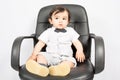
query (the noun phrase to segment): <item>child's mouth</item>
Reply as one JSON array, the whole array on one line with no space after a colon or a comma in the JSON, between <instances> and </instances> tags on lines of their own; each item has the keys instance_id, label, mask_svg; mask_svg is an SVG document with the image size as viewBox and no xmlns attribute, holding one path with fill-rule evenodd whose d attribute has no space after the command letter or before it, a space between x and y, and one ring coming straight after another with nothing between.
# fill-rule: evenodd
<instances>
[{"instance_id":1,"label":"child's mouth","mask_svg":"<svg viewBox=\"0 0 120 80\"><path fill-rule=\"evenodd\" d=\"M62 26L62 24L59 24L59 26Z\"/></svg>"}]
</instances>

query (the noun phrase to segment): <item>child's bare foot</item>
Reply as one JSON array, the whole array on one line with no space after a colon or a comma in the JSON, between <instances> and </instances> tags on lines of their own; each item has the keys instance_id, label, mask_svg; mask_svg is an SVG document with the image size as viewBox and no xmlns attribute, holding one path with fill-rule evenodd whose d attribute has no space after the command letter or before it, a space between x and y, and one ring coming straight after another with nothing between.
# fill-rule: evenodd
<instances>
[{"instance_id":1,"label":"child's bare foot","mask_svg":"<svg viewBox=\"0 0 120 80\"><path fill-rule=\"evenodd\" d=\"M37 75L44 77L46 77L49 73L49 69L46 67L39 64L33 60L28 60L26 63L26 69L30 72Z\"/></svg>"},{"instance_id":2,"label":"child's bare foot","mask_svg":"<svg viewBox=\"0 0 120 80\"><path fill-rule=\"evenodd\" d=\"M66 64L60 64L58 65L49 67L49 69L50 75L55 76L65 76L70 73L70 67Z\"/></svg>"}]
</instances>

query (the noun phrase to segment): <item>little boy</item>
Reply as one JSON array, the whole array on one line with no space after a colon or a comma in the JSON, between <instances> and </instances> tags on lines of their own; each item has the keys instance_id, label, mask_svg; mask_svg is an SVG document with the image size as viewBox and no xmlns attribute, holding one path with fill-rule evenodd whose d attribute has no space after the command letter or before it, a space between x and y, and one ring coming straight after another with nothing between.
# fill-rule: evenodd
<instances>
[{"instance_id":1,"label":"little boy","mask_svg":"<svg viewBox=\"0 0 120 80\"><path fill-rule=\"evenodd\" d=\"M32 54L26 63L26 69L30 72L37 75L44 77L45 77L49 74L53 76L65 76L70 73L70 69L76 67L76 63L77 65L75 58L73 56L73 52L71 47L72 43L75 47L76 49L76 56L77 61L82 62L84 62L85 58L85 56L83 52L83 48L81 43L78 39L80 35L72 28L67 26L70 20L70 14L69 10L65 8L60 6L56 6L56 7L52 9L49 15L49 20L50 24L54 25L50 28L49 28L42 33L38 38L39 40L34 49ZM40 52L41 50L45 45L45 44L47 45L46 50L46 52Z\"/></svg>"}]
</instances>

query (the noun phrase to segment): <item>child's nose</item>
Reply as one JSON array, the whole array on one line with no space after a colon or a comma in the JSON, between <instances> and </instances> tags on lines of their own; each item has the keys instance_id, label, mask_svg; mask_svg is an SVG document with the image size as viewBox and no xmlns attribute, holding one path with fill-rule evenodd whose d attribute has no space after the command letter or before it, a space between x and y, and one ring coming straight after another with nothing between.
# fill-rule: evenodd
<instances>
[{"instance_id":1,"label":"child's nose","mask_svg":"<svg viewBox=\"0 0 120 80\"><path fill-rule=\"evenodd\" d=\"M62 19L60 19L59 22L62 22Z\"/></svg>"}]
</instances>

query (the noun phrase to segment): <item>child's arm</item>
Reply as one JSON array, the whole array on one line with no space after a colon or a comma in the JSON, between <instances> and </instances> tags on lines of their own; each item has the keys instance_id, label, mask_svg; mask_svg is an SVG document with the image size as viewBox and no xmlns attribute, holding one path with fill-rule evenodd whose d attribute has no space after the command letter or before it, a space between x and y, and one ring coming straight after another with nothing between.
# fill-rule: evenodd
<instances>
[{"instance_id":1,"label":"child's arm","mask_svg":"<svg viewBox=\"0 0 120 80\"><path fill-rule=\"evenodd\" d=\"M83 48L81 42L78 40L77 40L73 42L73 44L77 50L76 52L76 56L75 56L77 60L77 61L82 62L84 62L85 58L84 51L83 53Z\"/></svg>"},{"instance_id":2,"label":"child's arm","mask_svg":"<svg viewBox=\"0 0 120 80\"><path fill-rule=\"evenodd\" d=\"M41 49L45 46L45 43L43 41L39 40L37 44L36 44L32 54L29 59L32 59L36 61L36 59L39 52L40 54Z\"/></svg>"}]
</instances>

